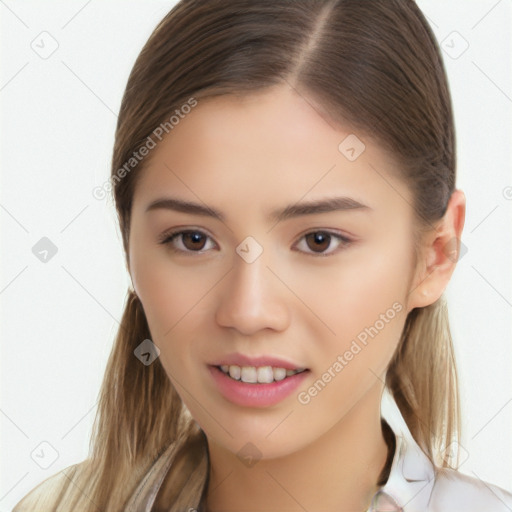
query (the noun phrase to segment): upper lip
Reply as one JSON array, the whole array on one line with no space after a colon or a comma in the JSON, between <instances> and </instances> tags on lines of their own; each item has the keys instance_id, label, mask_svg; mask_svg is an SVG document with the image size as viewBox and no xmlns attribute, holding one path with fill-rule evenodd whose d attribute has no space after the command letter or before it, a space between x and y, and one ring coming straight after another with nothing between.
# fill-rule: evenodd
<instances>
[{"instance_id":1,"label":"upper lip","mask_svg":"<svg viewBox=\"0 0 512 512\"><path fill-rule=\"evenodd\" d=\"M225 365L229 366L234 365L242 367L243 366L252 366L256 367L269 366L293 370L300 368L306 368L305 366L291 362L281 358L272 356L266 356L266 355L255 357L251 357L236 353L234 354L226 355L213 364L215 366L220 366Z\"/></svg>"}]
</instances>

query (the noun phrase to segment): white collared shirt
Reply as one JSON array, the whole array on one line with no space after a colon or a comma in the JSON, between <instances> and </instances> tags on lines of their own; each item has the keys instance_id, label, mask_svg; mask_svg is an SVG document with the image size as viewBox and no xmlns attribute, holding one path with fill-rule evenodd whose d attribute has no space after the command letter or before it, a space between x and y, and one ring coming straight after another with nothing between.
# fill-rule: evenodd
<instances>
[{"instance_id":1,"label":"white collared shirt","mask_svg":"<svg viewBox=\"0 0 512 512\"><path fill-rule=\"evenodd\" d=\"M496 486L454 470L443 468L435 468L428 457L420 448L408 431L404 432L394 431L396 442L396 448L389 476L385 485L381 487L374 497L368 512L512 512L512 494Z\"/></svg>"}]
</instances>

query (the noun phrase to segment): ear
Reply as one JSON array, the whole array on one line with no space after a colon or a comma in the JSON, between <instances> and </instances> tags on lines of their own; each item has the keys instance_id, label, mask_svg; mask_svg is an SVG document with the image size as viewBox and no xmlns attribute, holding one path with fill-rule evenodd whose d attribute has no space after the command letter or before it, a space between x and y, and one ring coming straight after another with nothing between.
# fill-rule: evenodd
<instances>
[{"instance_id":1,"label":"ear","mask_svg":"<svg viewBox=\"0 0 512 512\"><path fill-rule=\"evenodd\" d=\"M131 286L129 287L129 291L136 294L133 275L131 268L129 255L126 255L125 262L126 269L130 280Z\"/></svg>"},{"instance_id":2,"label":"ear","mask_svg":"<svg viewBox=\"0 0 512 512\"><path fill-rule=\"evenodd\" d=\"M455 190L450 198L448 206L444 216L435 226L432 230L425 234L423 250L417 266L408 297L408 312L414 308L427 306L438 300L446 288L459 258L462 232L465 219L466 201L464 193L460 190Z\"/></svg>"}]
</instances>

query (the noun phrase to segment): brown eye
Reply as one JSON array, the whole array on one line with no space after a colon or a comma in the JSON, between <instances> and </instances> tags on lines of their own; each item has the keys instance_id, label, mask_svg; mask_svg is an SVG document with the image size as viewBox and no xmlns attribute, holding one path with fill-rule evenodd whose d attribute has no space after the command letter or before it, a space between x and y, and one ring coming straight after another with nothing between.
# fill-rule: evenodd
<instances>
[{"instance_id":1,"label":"brown eye","mask_svg":"<svg viewBox=\"0 0 512 512\"><path fill-rule=\"evenodd\" d=\"M205 247L207 237L202 234L202 233L194 231L187 232L183 232L181 236L182 236L182 240L183 244L187 250L196 251L201 250Z\"/></svg>"},{"instance_id":2,"label":"brown eye","mask_svg":"<svg viewBox=\"0 0 512 512\"><path fill-rule=\"evenodd\" d=\"M323 252L329 247L331 240L331 235L324 232L313 232L306 235L307 244L310 249L315 252Z\"/></svg>"},{"instance_id":3,"label":"brown eye","mask_svg":"<svg viewBox=\"0 0 512 512\"><path fill-rule=\"evenodd\" d=\"M197 253L201 254L207 251L213 247L215 247L215 243L212 241L211 237L200 231L196 230L183 230L165 234L161 238L159 243L166 245L172 250L179 253ZM208 244L209 241L209 246L205 248Z\"/></svg>"},{"instance_id":4,"label":"brown eye","mask_svg":"<svg viewBox=\"0 0 512 512\"><path fill-rule=\"evenodd\" d=\"M337 233L317 230L309 233L302 237L297 245L300 251L312 256L329 256L334 254L340 250L347 248L351 245L352 240Z\"/></svg>"}]
</instances>

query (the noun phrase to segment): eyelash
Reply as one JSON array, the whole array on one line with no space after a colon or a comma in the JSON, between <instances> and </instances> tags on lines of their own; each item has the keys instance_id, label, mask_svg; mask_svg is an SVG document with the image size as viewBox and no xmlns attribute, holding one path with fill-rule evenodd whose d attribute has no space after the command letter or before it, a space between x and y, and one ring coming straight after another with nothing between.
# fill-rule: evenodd
<instances>
[{"instance_id":1,"label":"eyelash","mask_svg":"<svg viewBox=\"0 0 512 512\"><path fill-rule=\"evenodd\" d=\"M209 249L197 251L178 249L172 245L175 239L182 235L191 233L195 234L199 234L208 238L211 239L211 237L202 231L194 229L187 229L185 230L177 230L163 233L160 237L158 243L163 245L167 245L173 252L193 255L194 254L198 255L206 253ZM342 249L349 246L353 241L350 239L337 233L327 230L313 230L303 234L299 240L300 242L307 236L311 234L320 233L324 234L339 240L339 246ZM326 257L337 253L340 249L327 253L303 252L306 254L315 257Z\"/></svg>"}]
</instances>

